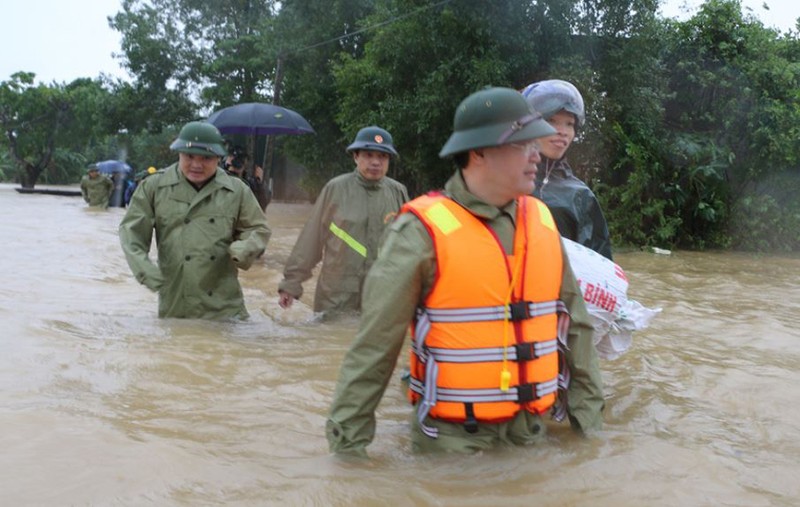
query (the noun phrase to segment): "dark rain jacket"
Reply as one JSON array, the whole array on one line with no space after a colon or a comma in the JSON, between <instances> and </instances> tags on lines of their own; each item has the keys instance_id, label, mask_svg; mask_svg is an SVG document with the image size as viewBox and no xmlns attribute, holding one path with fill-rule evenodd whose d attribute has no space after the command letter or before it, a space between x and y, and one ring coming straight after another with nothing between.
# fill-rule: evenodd
<instances>
[{"instance_id":1,"label":"dark rain jacket","mask_svg":"<svg viewBox=\"0 0 800 507\"><path fill-rule=\"evenodd\" d=\"M552 214L561 235L593 250L607 258L612 259L611 243L607 224L596 196L586 184L575 176L565 159L556 161L543 157L537 172L536 186L533 195L546 203Z\"/></svg>"},{"instance_id":2,"label":"dark rain jacket","mask_svg":"<svg viewBox=\"0 0 800 507\"><path fill-rule=\"evenodd\" d=\"M265 249L271 233L263 213L249 188L240 180L228 175L219 167L213 179L197 191L180 171L176 163L164 170L143 180L134 193L128 210L119 227L120 241L129 265L137 280L159 294L159 317L222 319L247 316L237 269L247 269ZM153 264L148 255L154 230L158 251L158 265Z\"/></svg>"},{"instance_id":3,"label":"dark rain jacket","mask_svg":"<svg viewBox=\"0 0 800 507\"><path fill-rule=\"evenodd\" d=\"M356 170L350 173L340 175L332 179L324 186L302 231L286 263L283 280L279 285L279 290L298 298L303 294L302 283L311 278L313 269L322 259L322 268L318 278L314 301L314 312L360 310L361 291L364 278L375 259L385 230L400 208L408 200L407 187L387 176L378 181L367 180Z\"/></svg>"},{"instance_id":4,"label":"dark rain jacket","mask_svg":"<svg viewBox=\"0 0 800 507\"><path fill-rule=\"evenodd\" d=\"M84 175L81 180L80 187L82 196L84 200L89 206L93 206L107 208L108 206L110 197L114 187L112 180L103 174L98 174L97 178L92 178L88 175Z\"/></svg>"}]
</instances>

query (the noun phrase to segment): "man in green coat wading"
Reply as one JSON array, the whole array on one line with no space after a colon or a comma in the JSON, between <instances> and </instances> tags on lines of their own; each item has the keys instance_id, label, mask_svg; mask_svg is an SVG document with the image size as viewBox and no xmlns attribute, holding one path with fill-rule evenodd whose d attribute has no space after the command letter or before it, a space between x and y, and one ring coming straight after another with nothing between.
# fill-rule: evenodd
<instances>
[{"instance_id":1,"label":"man in green coat wading","mask_svg":"<svg viewBox=\"0 0 800 507\"><path fill-rule=\"evenodd\" d=\"M457 168L442 192L431 193L408 203L389 229L378 257L366 278L360 327L342 364L325 432L332 452L364 455L366 446L373 440L376 428L375 411L390 381L410 323L414 330L410 387L416 406L411 422L413 450L471 453L503 445L525 446L542 442L546 433L545 414L552 409L557 420L566 415L577 432L599 429L604 402L601 377L592 336L592 325L550 213L542 202L531 197L539 158L537 139L556 131L530 109L521 94L509 88L489 88L472 94L462 101L455 112L453 133L440 152L440 157L453 157Z\"/></svg>"},{"instance_id":2,"label":"man in green coat wading","mask_svg":"<svg viewBox=\"0 0 800 507\"><path fill-rule=\"evenodd\" d=\"M84 200L89 206L96 207L107 208L114 185L111 179L100 173L96 164L92 164L88 166L86 175L82 177L80 184L81 193Z\"/></svg>"},{"instance_id":3,"label":"man in green coat wading","mask_svg":"<svg viewBox=\"0 0 800 507\"><path fill-rule=\"evenodd\" d=\"M282 308L289 308L303 293L302 283L311 278L313 269L322 259L322 267L317 283L313 310L327 314L360 310L363 280L375 259L385 230L408 197L406 186L386 176L391 156L398 156L390 133L378 126L369 126L360 130L345 151L352 153L356 166L355 171L337 176L326 183L316 201L310 216L299 236L284 268L284 278L279 285L279 303Z\"/></svg>"},{"instance_id":4,"label":"man in green coat wading","mask_svg":"<svg viewBox=\"0 0 800 507\"><path fill-rule=\"evenodd\" d=\"M219 319L247 317L242 291L238 281L238 269L247 269L264 252L271 233L263 213L251 191L240 179L229 176L218 165L220 158L226 154L221 134L213 125L203 122L190 122L184 126L170 148L179 153L179 161L142 181L134 193L127 212L119 227L120 241L130 268L138 281L159 294L159 317ZM154 229L158 253L157 265L150 260L148 254Z\"/></svg>"}]
</instances>

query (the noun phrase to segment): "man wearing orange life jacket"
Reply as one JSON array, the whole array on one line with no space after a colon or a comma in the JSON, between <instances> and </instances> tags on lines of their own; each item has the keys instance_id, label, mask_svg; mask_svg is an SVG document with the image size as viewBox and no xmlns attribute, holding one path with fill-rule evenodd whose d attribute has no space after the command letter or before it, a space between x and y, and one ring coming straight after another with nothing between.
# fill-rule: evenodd
<instances>
[{"instance_id":1,"label":"man wearing orange life jacket","mask_svg":"<svg viewBox=\"0 0 800 507\"><path fill-rule=\"evenodd\" d=\"M326 430L332 452L364 454L375 433L375 411L392 374L410 322L413 332L410 397L416 408L412 421L412 445L417 451L439 450L474 452L503 444L526 445L542 440L546 427L543 416L550 412L558 419L567 414L574 429L580 432L598 429L602 425L603 391L590 322L581 294L561 247L560 237L546 205L529 196L533 189L539 155L535 139L553 134L554 130L532 110L518 92L507 88L490 88L472 94L461 102L454 117L454 131L439 156L453 156L458 169L440 193L429 194L408 203L390 229L379 255L366 280L360 329L343 362Z\"/></svg>"}]
</instances>

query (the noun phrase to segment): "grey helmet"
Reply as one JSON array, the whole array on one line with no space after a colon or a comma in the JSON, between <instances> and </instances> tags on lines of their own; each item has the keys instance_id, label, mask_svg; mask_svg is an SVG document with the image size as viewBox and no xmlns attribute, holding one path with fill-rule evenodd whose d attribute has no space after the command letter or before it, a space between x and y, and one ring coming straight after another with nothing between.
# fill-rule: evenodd
<instances>
[{"instance_id":1,"label":"grey helmet","mask_svg":"<svg viewBox=\"0 0 800 507\"><path fill-rule=\"evenodd\" d=\"M580 93L574 85L566 81L554 79L532 83L523 89L522 94L533 109L542 114L543 118L548 119L558 112L564 110L575 115L579 126L583 126L585 119L584 101Z\"/></svg>"}]
</instances>

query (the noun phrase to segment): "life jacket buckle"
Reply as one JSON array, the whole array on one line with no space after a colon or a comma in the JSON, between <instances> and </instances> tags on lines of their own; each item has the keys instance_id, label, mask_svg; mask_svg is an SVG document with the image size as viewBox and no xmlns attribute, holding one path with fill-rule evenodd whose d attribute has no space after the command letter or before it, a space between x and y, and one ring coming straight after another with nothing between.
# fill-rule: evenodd
<instances>
[{"instance_id":1,"label":"life jacket buckle","mask_svg":"<svg viewBox=\"0 0 800 507\"><path fill-rule=\"evenodd\" d=\"M540 397L537 394L536 383L528 383L526 384L521 384L517 386L518 399L518 403L525 403L535 401Z\"/></svg>"},{"instance_id":2,"label":"life jacket buckle","mask_svg":"<svg viewBox=\"0 0 800 507\"><path fill-rule=\"evenodd\" d=\"M516 350L517 357L517 361L530 361L538 358L539 357L536 352L534 343L521 343L513 345Z\"/></svg>"},{"instance_id":3,"label":"life jacket buckle","mask_svg":"<svg viewBox=\"0 0 800 507\"><path fill-rule=\"evenodd\" d=\"M525 320L531 317L529 310L529 302L525 301L519 301L509 304L510 316L510 320L513 321Z\"/></svg>"}]
</instances>

